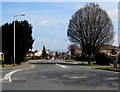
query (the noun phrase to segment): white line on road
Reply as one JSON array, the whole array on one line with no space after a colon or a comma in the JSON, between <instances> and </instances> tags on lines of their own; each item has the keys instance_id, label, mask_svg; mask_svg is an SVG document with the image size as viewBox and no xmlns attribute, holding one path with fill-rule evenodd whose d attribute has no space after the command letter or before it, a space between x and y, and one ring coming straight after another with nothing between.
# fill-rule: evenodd
<instances>
[{"instance_id":1,"label":"white line on road","mask_svg":"<svg viewBox=\"0 0 120 92\"><path fill-rule=\"evenodd\" d=\"M55 64L63 68L70 68L70 67L58 64Z\"/></svg>"},{"instance_id":2,"label":"white line on road","mask_svg":"<svg viewBox=\"0 0 120 92\"><path fill-rule=\"evenodd\" d=\"M104 70L98 70L101 71L113 73L117 73L118 75L119 72L112 71Z\"/></svg>"},{"instance_id":3,"label":"white line on road","mask_svg":"<svg viewBox=\"0 0 120 92\"><path fill-rule=\"evenodd\" d=\"M80 78L88 78L85 76L75 76L73 77L69 77L73 79Z\"/></svg>"},{"instance_id":4,"label":"white line on road","mask_svg":"<svg viewBox=\"0 0 120 92\"><path fill-rule=\"evenodd\" d=\"M106 78L106 80L112 80L117 79L118 81L118 78Z\"/></svg>"},{"instance_id":5,"label":"white line on road","mask_svg":"<svg viewBox=\"0 0 120 92\"><path fill-rule=\"evenodd\" d=\"M8 73L4 76L4 80L9 80L9 82L13 81L11 79L12 74L19 71L22 71L24 69L19 69Z\"/></svg>"},{"instance_id":6,"label":"white line on road","mask_svg":"<svg viewBox=\"0 0 120 92\"><path fill-rule=\"evenodd\" d=\"M24 69L19 69L8 73L4 76L4 80L9 80L9 82L13 81L11 79L12 74L19 71L22 71Z\"/></svg>"},{"instance_id":7,"label":"white line on road","mask_svg":"<svg viewBox=\"0 0 120 92\"><path fill-rule=\"evenodd\" d=\"M12 74L16 73L14 72L22 71L24 69L29 69L34 68L34 65L31 65L31 67L27 68L20 69L12 71L6 74L2 80L9 80L7 81L12 82L11 75L12 77Z\"/></svg>"}]
</instances>

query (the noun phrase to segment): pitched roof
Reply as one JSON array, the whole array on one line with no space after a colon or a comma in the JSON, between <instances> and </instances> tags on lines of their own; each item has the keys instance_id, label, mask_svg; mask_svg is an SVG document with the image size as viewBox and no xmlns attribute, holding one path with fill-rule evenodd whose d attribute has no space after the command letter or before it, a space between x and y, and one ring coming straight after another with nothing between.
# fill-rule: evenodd
<instances>
[{"instance_id":1,"label":"pitched roof","mask_svg":"<svg viewBox=\"0 0 120 92\"><path fill-rule=\"evenodd\" d=\"M101 50L110 49L114 49L112 48L118 49L119 47L111 45L105 45L101 47Z\"/></svg>"}]
</instances>

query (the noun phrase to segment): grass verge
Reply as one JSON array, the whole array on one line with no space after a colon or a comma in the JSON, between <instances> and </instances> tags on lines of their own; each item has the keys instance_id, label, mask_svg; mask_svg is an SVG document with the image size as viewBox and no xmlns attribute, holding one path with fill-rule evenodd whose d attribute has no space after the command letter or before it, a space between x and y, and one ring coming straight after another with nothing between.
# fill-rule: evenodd
<instances>
[{"instance_id":1,"label":"grass verge","mask_svg":"<svg viewBox=\"0 0 120 92\"><path fill-rule=\"evenodd\" d=\"M82 66L99 66L101 65L93 64L86 64L84 65Z\"/></svg>"},{"instance_id":2,"label":"grass verge","mask_svg":"<svg viewBox=\"0 0 120 92\"><path fill-rule=\"evenodd\" d=\"M73 62L73 60L67 60L64 62Z\"/></svg>"},{"instance_id":3,"label":"grass verge","mask_svg":"<svg viewBox=\"0 0 120 92\"><path fill-rule=\"evenodd\" d=\"M101 68L96 68L99 69L112 71L115 71L115 68L111 67L99 67ZM117 68L116 72L120 72L120 67L118 68Z\"/></svg>"},{"instance_id":4,"label":"grass verge","mask_svg":"<svg viewBox=\"0 0 120 92\"><path fill-rule=\"evenodd\" d=\"M79 65L86 66L90 67L88 66L101 66L96 64L92 64L82 63L76 63Z\"/></svg>"}]
</instances>

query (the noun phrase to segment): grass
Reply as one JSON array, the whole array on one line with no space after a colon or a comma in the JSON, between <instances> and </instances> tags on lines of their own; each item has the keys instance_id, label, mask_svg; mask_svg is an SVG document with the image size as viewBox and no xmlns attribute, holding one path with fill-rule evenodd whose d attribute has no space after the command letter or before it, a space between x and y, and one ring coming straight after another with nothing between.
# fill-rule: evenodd
<instances>
[{"instance_id":1,"label":"grass","mask_svg":"<svg viewBox=\"0 0 120 92\"><path fill-rule=\"evenodd\" d=\"M4 64L3 66L1 65L2 68L13 68L14 67L13 64Z\"/></svg>"},{"instance_id":2,"label":"grass","mask_svg":"<svg viewBox=\"0 0 120 92\"><path fill-rule=\"evenodd\" d=\"M73 62L73 60L67 60L64 62Z\"/></svg>"},{"instance_id":3,"label":"grass","mask_svg":"<svg viewBox=\"0 0 120 92\"><path fill-rule=\"evenodd\" d=\"M99 66L101 65L93 64L88 64L87 62L81 63L83 62L78 62L80 63L76 63L79 65L86 66Z\"/></svg>"},{"instance_id":4,"label":"grass","mask_svg":"<svg viewBox=\"0 0 120 92\"><path fill-rule=\"evenodd\" d=\"M80 62L76 64L80 65L87 65L89 63L87 62Z\"/></svg>"},{"instance_id":5,"label":"grass","mask_svg":"<svg viewBox=\"0 0 120 92\"><path fill-rule=\"evenodd\" d=\"M101 68L97 68L99 69L112 71L115 71L115 68L111 67L99 67ZM119 72L120 72L120 66L119 69L118 67L116 71Z\"/></svg>"},{"instance_id":6,"label":"grass","mask_svg":"<svg viewBox=\"0 0 120 92\"><path fill-rule=\"evenodd\" d=\"M85 64L82 66L99 66L101 65L93 64Z\"/></svg>"}]
</instances>

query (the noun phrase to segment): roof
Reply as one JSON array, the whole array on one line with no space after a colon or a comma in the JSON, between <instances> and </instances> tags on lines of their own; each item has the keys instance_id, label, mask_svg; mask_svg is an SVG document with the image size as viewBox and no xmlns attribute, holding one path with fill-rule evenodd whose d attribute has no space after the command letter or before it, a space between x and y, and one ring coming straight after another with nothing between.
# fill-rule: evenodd
<instances>
[{"instance_id":1,"label":"roof","mask_svg":"<svg viewBox=\"0 0 120 92\"><path fill-rule=\"evenodd\" d=\"M119 47L111 45L105 45L101 47L101 50L105 50L106 49L110 50L114 48L114 49L118 49Z\"/></svg>"}]
</instances>

